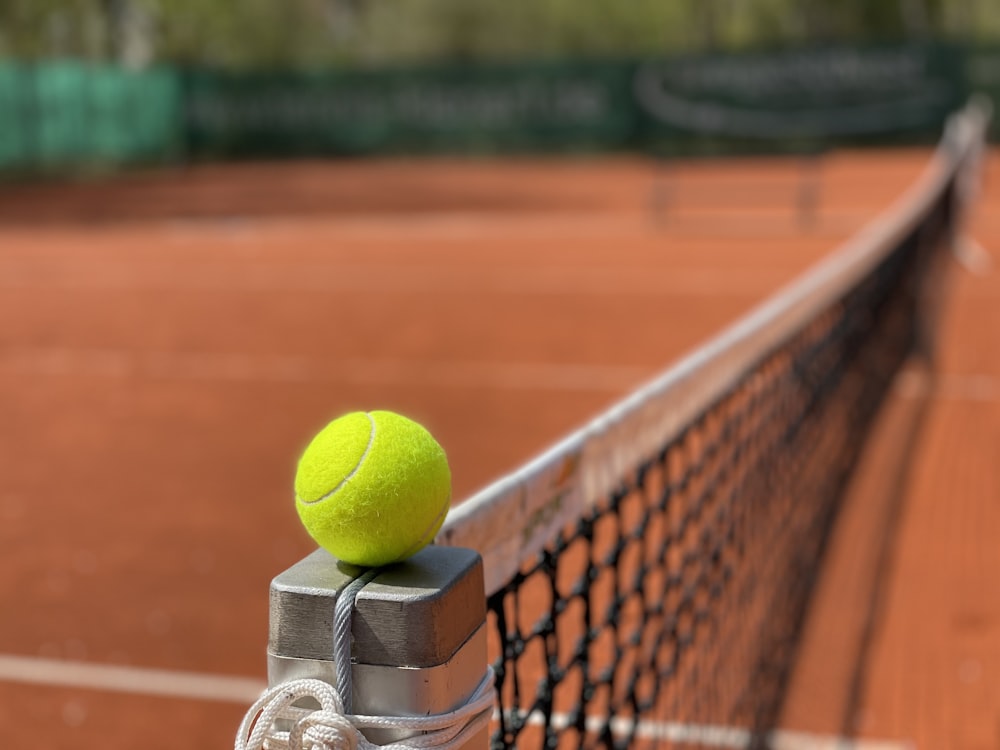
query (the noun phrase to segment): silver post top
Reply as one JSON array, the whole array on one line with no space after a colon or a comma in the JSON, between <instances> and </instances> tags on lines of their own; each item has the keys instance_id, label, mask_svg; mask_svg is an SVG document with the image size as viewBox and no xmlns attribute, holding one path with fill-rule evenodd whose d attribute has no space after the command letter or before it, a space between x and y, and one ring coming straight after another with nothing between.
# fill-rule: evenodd
<instances>
[{"instance_id":1,"label":"silver post top","mask_svg":"<svg viewBox=\"0 0 1000 750\"><path fill-rule=\"evenodd\" d=\"M352 622L354 663L400 667L431 667L446 663L486 619L482 561L477 553L468 549L430 546L404 562L387 566L358 595ZM362 569L340 562L323 550L318 550L277 576L271 583L269 653L274 656L325 661L333 659L333 619L337 595Z\"/></svg>"}]
</instances>

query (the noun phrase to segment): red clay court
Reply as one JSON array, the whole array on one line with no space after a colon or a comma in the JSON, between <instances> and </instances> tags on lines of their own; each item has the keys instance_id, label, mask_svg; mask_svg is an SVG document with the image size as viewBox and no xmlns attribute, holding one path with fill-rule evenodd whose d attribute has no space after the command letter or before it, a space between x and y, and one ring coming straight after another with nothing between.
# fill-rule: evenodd
<instances>
[{"instance_id":1,"label":"red clay court","mask_svg":"<svg viewBox=\"0 0 1000 750\"><path fill-rule=\"evenodd\" d=\"M6 747L96 748L225 748L264 677L268 581L313 549L294 512L291 485L296 457L314 431L347 410L388 408L426 423L449 453L457 501L517 465L628 392L807 268L892 202L920 173L929 151L837 152L824 157L818 217L809 228L796 222L797 163L759 158L681 165L672 171L677 196L666 216L651 216L648 197L659 168L643 159L322 162L213 166L135 175L96 184L5 186L0 196L0 533L6 554L0 575L0 736ZM953 267L941 338L940 378L919 434L876 619L865 648L861 704L851 708L851 729L877 747L982 749L1000 746L1000 425L1000 274L995 267L1000 228L996 183L1000 162L994 151L970 233L987 251ZM880 468L907 433L907 405L924 385L904 380L895 390L837 530L782 724L816 746L843 731L850 662L859 652L877 527L865 499L886 490ZM201 692L218 676L213 698Z\"/></svg>"}]
</instances>

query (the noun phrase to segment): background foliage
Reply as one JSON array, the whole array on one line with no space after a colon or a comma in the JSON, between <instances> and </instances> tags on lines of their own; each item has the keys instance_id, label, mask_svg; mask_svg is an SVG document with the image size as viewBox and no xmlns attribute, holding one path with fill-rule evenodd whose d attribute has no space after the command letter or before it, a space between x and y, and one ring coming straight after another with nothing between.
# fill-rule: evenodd
<instances>
[{"instance_id":1,"label":"background foliage","mask_svg":"<svg viewBox=\"0 0 1000 750\"><path fill-rule=\"evenodd\" d=\"M121 62L135 67L157 62L204 65L235 69L277 67L305 68L337 66L363 67L463 60L475 61L657 55L710 51L739 51L831 43L936 38L978 43L1000 39L1000 0L668 0L244 0L4 0L0 5L0 59L68 58Z\"/></svg>"}]
</instances>

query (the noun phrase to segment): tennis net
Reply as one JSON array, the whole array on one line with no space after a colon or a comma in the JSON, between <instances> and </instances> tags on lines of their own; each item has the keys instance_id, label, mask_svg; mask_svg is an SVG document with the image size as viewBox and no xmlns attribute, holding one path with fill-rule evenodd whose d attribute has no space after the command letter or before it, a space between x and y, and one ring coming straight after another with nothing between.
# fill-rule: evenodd
<instances>
[{"instance_id":1,"label":"tennis net","mask_svg":"<svg viewBox=\"0 0 1000 750\"><path fill-rule=\"evenodd\" d=\"M826 538L876 412L907 357L930 348L944 262L971 197L989 108L976 102L950 120L945 136L922 177L891 210L815 268L675 367L529 464L455 508L437 542L479 550L483 558L488 600L488 639L499 705L493 721L492 747L645 747L762 746L778 715Z\"/></svg>"}]
</instances>

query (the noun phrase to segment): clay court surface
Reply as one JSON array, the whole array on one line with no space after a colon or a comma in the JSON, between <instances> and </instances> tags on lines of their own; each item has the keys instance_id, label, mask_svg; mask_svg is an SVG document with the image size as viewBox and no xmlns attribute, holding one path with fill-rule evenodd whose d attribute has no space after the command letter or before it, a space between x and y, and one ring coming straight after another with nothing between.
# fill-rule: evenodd
<instances>
[{"instance_id":1,"label":"clay court surface","mask_svg":"<svg viewBox=\"0 0 1000 750\"><path fill-rule=\"evenodd\" d=\"M824 156L818 215L809 227L797 221L795 198L803 174L794 161L752 159L678 165L670 171L668 211L654 218L649 211L651 187L663 170L643 159L298 163L199 167L70 185L4 186L0 191L0 738L7 748L214 748L231 746L237 724L264 677L268 581L313 548L294 513L291 485L297 453L327 420L348 410L390 408L418 418L436 434L450 455L457 502L579 425L788 281L887 206L918 175L929 151L837 152ZM792 688L784 724L820 748L821 737L849 734L927 749L1000 747L1000 293L999 157L993 154L986 196L973 215L973 235L993 258L952 264L937 382L909 376L895 389L841 521ZM886 502L892 466L909 436L914 439L898 507ZM212 700L199 676L223 677ZM882 535L889 512L899 518L890 539ZM922 419L913 407L930 393Z\"/></svg>"}]
</instances>

